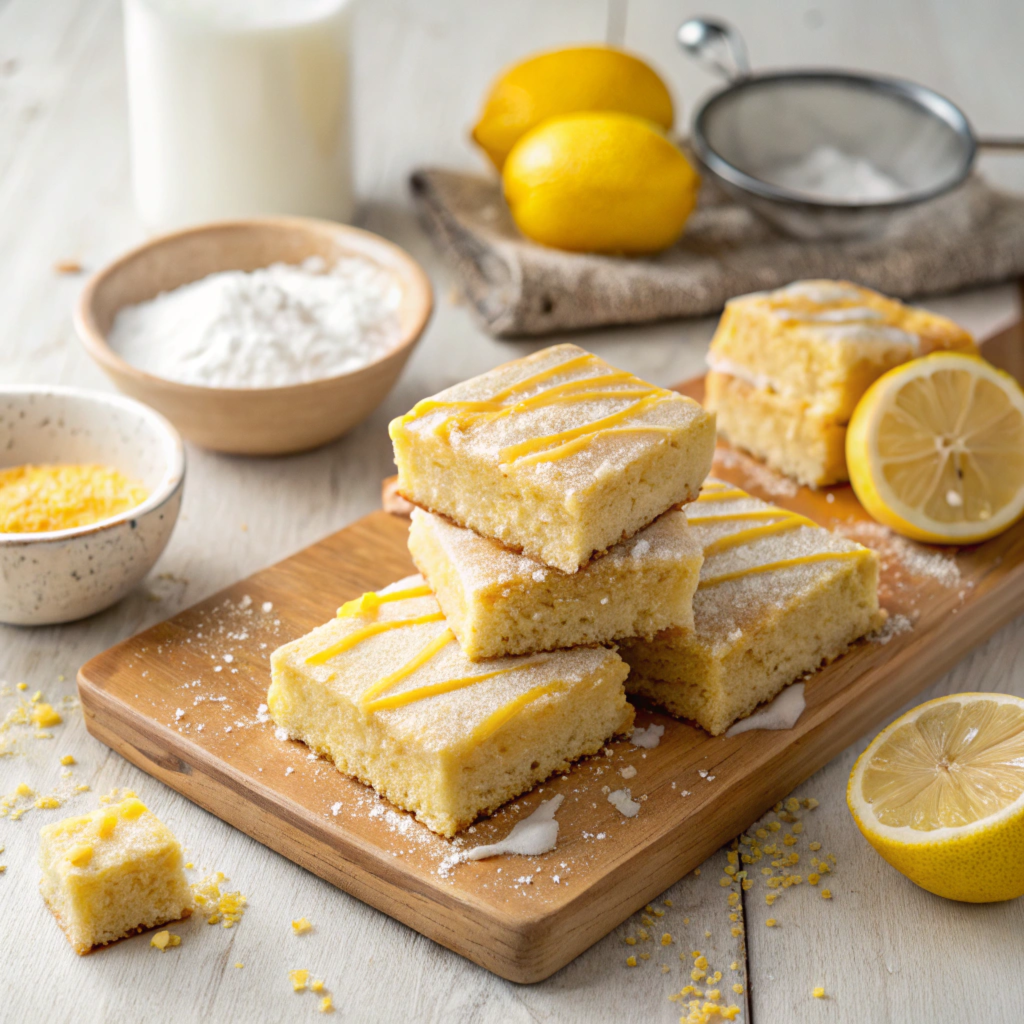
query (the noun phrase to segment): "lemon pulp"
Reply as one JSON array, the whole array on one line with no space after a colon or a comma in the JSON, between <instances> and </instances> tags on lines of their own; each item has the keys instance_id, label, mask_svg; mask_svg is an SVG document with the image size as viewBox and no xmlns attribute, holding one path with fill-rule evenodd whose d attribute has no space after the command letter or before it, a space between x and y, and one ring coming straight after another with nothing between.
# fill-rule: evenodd
<instances>
[{"instance_id":1,"label":"lemon pulp","mask_svg":"<svg viewBox=\"0 0 1024 1024\"><path fill-rule=\"evenodd\" d=\"M899 366L876 381L864 395L853 414L847 439L847 461L854 490L867 511L877 520L914 539L939 543L973 543L995 535L1013 524L1024 510L1024 393L1013 379L976 356L957 353L936 353Z\"/></svg>"},{"instance_id":2,"label":"lemon pulp","mask_svg":"<svg viewBox=\"0 0 1024 1024\"><path fill-rule=\"evenodd\" d=\"M1024 699L1011 695L974 693L938 698L908 712L875 738L858 760L852 772L847 794L848 806L863 836L887 862L922 888L943 897L968 902L992 902L1024 896Z\"/></svg>"},{"instance_id":3,"label":"lemon pulp","mask_svg":"<svg viewBox=\"0 0 1024 1024\"><path fill-rule=\"evenodd\" d=\"M889 827L906 827L923 832L969 825L1003 810L1024 795L1024 707L981 699L968 702L950 702L931 707L917 718L898 727L875 751L865 765L860 788L877 821Z\"/></svg>"}]
</instances>

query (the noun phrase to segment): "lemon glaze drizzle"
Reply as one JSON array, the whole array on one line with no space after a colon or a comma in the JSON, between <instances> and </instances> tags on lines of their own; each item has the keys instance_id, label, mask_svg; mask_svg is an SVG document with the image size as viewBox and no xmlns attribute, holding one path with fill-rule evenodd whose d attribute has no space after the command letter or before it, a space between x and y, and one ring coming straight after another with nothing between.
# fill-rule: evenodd
<instances>
[{"instance_id":1,"label":"lemon glaze drizzle","mask_svg":"<svg viewBox=\"0 0 1024 1024\"><path fill-rule=\"evenodd\" d=\"M566 457L586 447L593 435L608 432L609 427L643 411L673 393L647 384L631 374L621 371L565 382L513 403L503 401L561 373L585 366L597 359L591 354L585 353L525 378L499 391L488 400L443 402L432 399L424 399L399 421L403 427L416 418L438 410L450 410L449 414L433 429L436 434L446 436L456 426L463 427L468 423L491 421L514 413L558 403L579 403L603 399L638 398L637 402L623 410L583 426L506 447L499 452L499 463L505 464L523 459L529 462L550 461ZM636 383L639 387L606 391L601 387L617 383ZM636 430L665 432L670 428L651 426ZM540 450L546 447L551 449L542 455ZM596 390L585 390L595 384Z\"/></svg>"},{"instance_id":2,"label":"lemon glaze drizzle","mask_svg":"<svg viewBox=\"0 0 1024 1024\"><path fill-rule=\"evenodd\" d=\"M501 449L499 453L499 464L506 464L530 457L543 455L545 462L571 454L579 447L573 446L570 451L561 451L577 440L588 442L595 435L649 409L663 400L668 393L659 389L653 389L647 396L614 413L595 421L554 434L533 438ZM536 458L530 461L542 461Z\"/></svg>"},{"instance_id":3,"label":"lemon glaze drizzle","mask_svg":"<svg viewBox=\"0 0 1024 1024\"><path fill-rule=\"evenodd\" d=\"M476 727L470 735L469 740L470 745L480 745L496 732L510 719L519 712L522 708L546 695L559 692L565 689L565 684L561 682L554 682L534 687L495 711Z\"/></svg>"},{"instance_id":4,"label":"lemon glaze drizzle","mask_svg":"<svg viewBox=\"0 0 1024 1024\"><path fill-rule=\"evenodd\" d=\"M833 560L839 561L866 556L872 553L866 549L841 552L820 552L758 565L701 580L698 585L698 590L705 589L725 582L771 571L783 569Z\"/></svg>"},{"instance_id":5,"label":"lemon glaze drizzle","mask_svg":"<svg viewBox=\"0 0 1024 1024\"><path fill-rule=\"evenodd\" d=\"M455 639L454 635L449 627L445 629L424 646L421 650L404 664L394 671L370 686L361 696L360 700L364 707L371 702L378 695L404 679L431 660L436 654Z\"/></svg>"},{"instance_id":6,"label":"lemon glaze drizzle","mask_svg":"<svg viewBox=\"0 0 1024 1024\"><path fill-rule=\"evenodd\" d=\"M731 487L717 488L711 490L703 489L695 500L699 502L726 500L736 498L748 498L753 497L739 488Z\"/></svg>"},{"instance_id":7,"label":"lemon glaze drizzle","mask_svg":"<svg viewBox=\"0 0 1024 1024\"><path fill-rule=\"evenodd\" d=\"M408 626L443 621L445 616L439 611L406 619L400 619L371 623L357 630L325 649L307 657L306 663L310 665L322 665L337 655L350 649L369 637L395 629Z\"/></svg>"},{"instance_id":8,"label":"lemon glaze drizzle","mask_svg":"<svg viewBox=\"0 0 1024 1024\"><path fill-rule=\"evenodd\" d=\"M420 586L391 591L382 594L371 591L363 594L358 598L345 603L338 609L337 617L353 617L357 615L369 613L376 613L380 606L386 603L415 598L432 596L432 591L428 585Z\"/></svg>"},{"instance_id":9,"label":"lemon glaze drizzle","mask_svg":"<svg viewBox=\"0 0 1024 1024\"><path fill-rule=\"evenodd\" d=\"M389 697L378 696L426 664L455 638L450 628L446 628L403 665L366 689L359 700L368 713L402 707L433 696L455 691L510 672L532 668L547 661L546 657L524 664L515 665L474 676L463 677L412 689ZM444 620L443 614L438 612L421 616L370 624L354 632L330 647L307 658L307 664L319 665L370 637L395 628ZM470 736L470 743L480 744L523 707L544 695L564 689L564 683L556 682L535 687L499 708L485 719ZM430 588L424 586L389 592L383 595L370 592L343 605L338 613L338 617L350 617L376 611L381 603L430 595Z\"/></svg>"},{"instance_id":10,"label":"lemon glaze drizzle","mask_svg":"<svg viewBox=\"0 0 1024 1024\"><path fill-rule=\"evenodd\" d=\"M528 664L515 665L474 676L462 677L424 686L368 701L363 697L365 711L373 712L391 709L407 705L429 697L458 690L507 673L542 664L548 659L544 658Z\"/></svg>"},{"instance_id":11,"label":"lemon glaze drizzle","mask_svg":"<svg viewBox=\"0 0 1024 1024\"><path fill-rule=\"evenodd\" d=\"M769 536L806 526L817 529L817 524L805 517L795 513L782 511L781 518L775 522L760 526L751 527L728 534L713 541L704 548L704 556L708 557L757 540Z\"/></svg>"},{"instance_id":12,"label":"lemon glaze drizzle","mask_svg":"<svg viewBox=\"0 0 1024 1024\"><path fill-rule=\"evenodd\" d=\"M764 509L733 513L728 513L697 516L687 516L688 525L699 525L735 521L755 520L773 518L790 515L789 511L772 506Z\"/></svg>"}]
</instances>

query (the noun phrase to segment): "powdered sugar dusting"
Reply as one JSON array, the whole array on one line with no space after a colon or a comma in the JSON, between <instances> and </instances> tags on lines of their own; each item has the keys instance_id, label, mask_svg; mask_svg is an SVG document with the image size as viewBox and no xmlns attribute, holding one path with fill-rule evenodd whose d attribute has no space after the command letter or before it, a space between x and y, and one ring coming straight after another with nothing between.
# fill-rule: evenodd
<instances>
[{"instance_id":1,"label":"powdered sugar dusting","mask_svg":"<svg viewBox=\"0 0 1024 1024\"><path fill-rule=\"evenodd\" d=\"M237 388L271 387L319 379L358 369L392 349L400 337L398 312L402 288L391 273L373 261L354 255L341 258L330 268L317 256L296 265L276 264L249 272L229 271L212 274L141 303L123 308L116 317L110 335L110 344L127 362L163 378L201 386Z\"/></svg>"},{"instance_id":2,"label":"powdered sugar dusting","mask_svg":"<svg viewBox=\"0 0 1024 1024\"><path fill-rule=\"evenodd\" d=\"M884 645L888 643L895 637L911 631L914 627L910 618L902 614L896 614L889 616L880 628L866 636L869 641Z\"/></svg>"},{"instance_id":3,"label":"powdered sugar dusting","mask_svg":"<svg viewBox=\"0 0 1024 1024\"><path fill-rule=\"evenodd\" d=\"M914 576L932 578L946 588L956 587L961 581L961 574L954 555L933 551L899 536L882 524L864 521L847 521L835 525L833 531L861 543L877 552L888 567L895 561L907 573Z\"/></svg>"},{"instance_id":4,"label":"powdered sugar dusting","mask_svg":"<svg viewBox=\"0 0 1024 1024\"><path fill-rule=\"evenodd\" d=\"M744 475L744 487L749 486L772 497L793 497L799 492L799 485L791 479L776 472L769 467L736 449L720 446L715 449L712 472L731 471L739 471Z\"/></svg>"}]
</instances>

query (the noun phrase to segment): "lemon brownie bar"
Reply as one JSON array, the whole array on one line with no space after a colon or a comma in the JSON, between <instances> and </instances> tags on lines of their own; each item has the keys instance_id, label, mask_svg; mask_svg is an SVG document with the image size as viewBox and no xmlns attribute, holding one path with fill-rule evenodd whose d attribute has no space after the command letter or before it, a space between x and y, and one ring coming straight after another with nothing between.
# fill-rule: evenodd
<instances>
[{"instance_id":1,"label":"lemon brownie bar","mask_svg":"<svg viewBox=\"0 0 1024 1024\"><path fill-rule=\"evenodd\" d=\"M133 933L187 917L193 910L192 892L184 874L181 847L171 831L136 798L132 797L82 816L71 818L42 827L39 860L43 875L40 886L43 898L78 955Z\"/></svg>"},{"instance_id":2,"label":"lemon brownie bar","mask_svg":"<svg viewBox=\"0 0 1024 1024\"><path fill-rule=\"evenodd\" d=\"M627 691L647 698L677 716L693 720L716 736L802 675L839 656L857 639L881 623L877 594L879 560L873 551L833 534L804 517L766 503L720 481L709 481L699 499L684 510L690 525L703 547L704 563L694 601L694 630L665 630L653 640L623 640L619 651L630 666Z\"/></svg>"},{"instance_id":3,"label":"lemon brownie bar","mask_svg":"<svg viewBox=\"0 0 1024 1024\"><path fill-rule=\"evenodd\" d=\"M335 763L337 768L371 786L395 805L409 811L433 831L449 836L583 756L597 752L611 736L628 731L634 715L622 688L628 669L616 653L604 648L586 648L476 663L466 658L424 580L417 575L343 605L335 619L273 652L268 706L277 725Z\"/></svg>"},{"instance_id":4,"label":"lemon brownie bar","mask_svg":"<svg viewBox=\"0 0 1024 1024\"><path fill-rule=\"evenodd\" d=\"M693 628L692 599L704 557L682 511L671 510L630 539L616 545L575 574L564 573L421 509L413 510L408 544L413 559L433 590L450 626L467 656L474 660L606 642L629 636L650 636L671 626Z\"/></svg>"},{"instance_id":5,"label":"lemon brownie bar","mask_svg":"<svg viewBox=\"0 0 1024 1024\"><path fill-rule=\"evenodd\" d=\"M414 503L566 572L575 572L594 555L629 537L676 504L694 499L710 467L715 437L714 418L697 403L674 392L652 386L573 345L558 345L502 366L417 403L412 411L390 423L401 494Z\"/></svg>"},{"instance_id":6,"label":"lemon brownie bar","mask_svg":"<svg viewBox=\"0 0 1024 1024\"><path fill-rule=\"evenodd\" d=\"M824 485L848 479L844 453L846 426L860 397L877 378L896 365L938 349L977 350L970 334L946 318L904 304L846 281L800 281L776 291L738 297L727 304L709 351L706 404L717 413L719 434L807 485Z\"/></svg>"}]
</instances>

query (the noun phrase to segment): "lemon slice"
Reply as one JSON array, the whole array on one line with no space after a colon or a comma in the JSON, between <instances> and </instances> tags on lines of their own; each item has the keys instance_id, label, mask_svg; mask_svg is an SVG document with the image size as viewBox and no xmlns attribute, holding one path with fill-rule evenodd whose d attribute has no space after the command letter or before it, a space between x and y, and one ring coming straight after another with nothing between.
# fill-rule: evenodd
<instances>
[{"instance_id":1,"label":"lemon slice","mask_svg":"<svg viewBox=\"0 0 1024 1024\"><path fill-rule=\"evenodd\" d=\"M966 693L938 698L911 710L881 732L859 758L850 776L847 803L862 834L883 858L913 882L936 895L968 902L994 902L1024 895L1024 700L1015 696L991 693Z\"/></svg>"},{"instance_id":2,"label":"lemon slice","mask_svg":"<svg viewBox=\"0 0 1024 1024\"><path fill-rule=\"evenodd\" d=\"M979 357L963 353L939 352L898 366L873 383L855 409L847 434L846 455L852 485L862 505L876 520L913 539L933 543L975 543L1004 531L1024 513L1024 393L1015 380Z\"/></svg>"}]
</instances>

